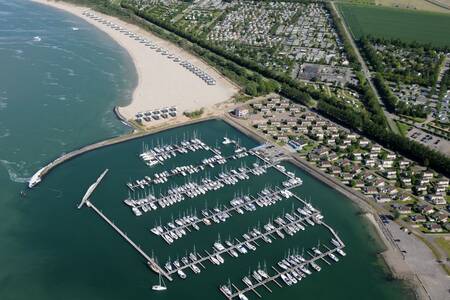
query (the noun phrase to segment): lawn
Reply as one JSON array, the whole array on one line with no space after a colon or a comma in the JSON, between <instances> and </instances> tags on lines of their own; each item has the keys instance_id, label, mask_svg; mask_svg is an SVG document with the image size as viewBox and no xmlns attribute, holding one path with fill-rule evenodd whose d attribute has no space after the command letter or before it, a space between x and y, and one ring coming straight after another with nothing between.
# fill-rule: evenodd
<instances>
[{"instance_id":1,"label":"lawn","mask_svg":"<svg viewBox=\"0 0 450 300\"><path fill-rule=\"evenodd\" d=\"M370 35L377 37L391 39L400 39L406 42L411 42L416 41L420 43L430 43L435 46L450 46L450 15L437 13L413 11L409 10L368 5L354 5L346 3L339 3L338 8L343 16L353 35L357 39L365 35Z\"/></svg>"},{"instance_id":2,"label":"lawn","mask_svg":"<svg viewBox=\"0 0 450 300\"><path fill-rule=\"evenodd\" d=\"M439 237L435 239L436 243L445 251L448 257L450 257L450 239L443 237Z\"/></svg>"}]
</instances>

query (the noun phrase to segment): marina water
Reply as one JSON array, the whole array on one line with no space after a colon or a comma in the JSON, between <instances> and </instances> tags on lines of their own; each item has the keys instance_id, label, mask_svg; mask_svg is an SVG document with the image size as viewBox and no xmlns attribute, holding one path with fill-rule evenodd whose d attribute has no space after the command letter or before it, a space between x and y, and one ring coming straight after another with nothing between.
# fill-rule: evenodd
<instances>
[{"instance_id":1,"label":"marina water","mask_svg":"<svg viewBox=\"0 0 450 300\"><path fill-rule=\"evenodd\" d=\"M223 299L217 288L229 279L242 287L241 277L265 262L269 268L291 249L309 249L319 242L328 243L329 234L317 226L283 240L278 239L269 245L262 245L254 252L233 259L226 255L224 265L216 266L206 263L207 269L196 275L189 271L187 280L176 279L164 293L154 293L150 287L159 280L136 252L92 211L86 208L77 211L76 206L87 188L105 168L110 168L108 174L93 196L91 201L150 255L152 251L162 265L168 258L175 259L193 250L194 244L198 252L209 249L217 238L238 237L250 228L290 210L294 201L286 201L242 215L233 216L226 222L193 232L169 246L148 230L158 222L166 223L183 212L227 203L237 192L255 194L268 185L274 186L284 179L275 171L222 189L136 218L122 202L129 195L125 183L177 165L195 164L208 155L204 152L190 153L149 169L138 157L143 144L173 143L195 135L208 144L223 147L220 143L224 135L240 141L246 147L257 146L256 142L240 133L222 121L210 121L171 130L83 155L57 168L35 189L21 196L25 181L42 165L66 151L129 131L113 116L112 107L126 103L137 80L133 65L126 52L101 32L74 16L24 0L12 1L0 0L0 150L0 242L0 299ZM265 299L412 299L412 294L404 284L391 279L376 254L380 247L369 225L356 207L347 199L292 165L284 165L303 179L303 185L293 191L322 210L326 222L336 230L346 244L347 256L331 266L322 264L322 271L308 277L295 286L281 289L272 285L273 294L259 289ZM229 163L228 168L253 164L253 157ZM206 174L202 172L191 176L192 180L207 176L213 176L223 169L217 167ZM155 187L155 193L167 190L173 182ZM175 182L182 184L186 178L176 178ZM257 296L248 294L252 300Z\"/></svg>"}]
</instances>

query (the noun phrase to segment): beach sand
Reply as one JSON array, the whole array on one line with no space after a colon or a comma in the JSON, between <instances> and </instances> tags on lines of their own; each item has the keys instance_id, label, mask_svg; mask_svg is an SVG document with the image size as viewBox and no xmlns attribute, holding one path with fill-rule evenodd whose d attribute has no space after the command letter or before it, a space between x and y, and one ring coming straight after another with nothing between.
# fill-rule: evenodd
<instances>
[{"instance_id":1,"label":"beach sand","mask_svg":"<svg viewBox=\"0 0 450 300\"><path fill-rule=\"evenodd\" d=\"M62 2L58 2L43 0L32 0L38 3L44 4L67 11L85 20L106 33L127 51L133 60L138 76L138 82L130 102L126 107L119 107L118 111L126 120L132 120L138 112L143 112L153 109L158 109L170 106L176 106L180 116L184 111L191 111L203 108L207 109L230 99L238 92L238 88L216 71L198 58L169 42L159 38L137 26L126 23L116 18L93 11L96 15L114 23L138 35L167 50L182 60L187 60L205 72L217 81L215 85L209 85L200 78L177 63L153 49L150 48L130 37L82 14L89 9ZM154 125L155 122L151 122L147 125Z\"/></svg>"}]
</instances>

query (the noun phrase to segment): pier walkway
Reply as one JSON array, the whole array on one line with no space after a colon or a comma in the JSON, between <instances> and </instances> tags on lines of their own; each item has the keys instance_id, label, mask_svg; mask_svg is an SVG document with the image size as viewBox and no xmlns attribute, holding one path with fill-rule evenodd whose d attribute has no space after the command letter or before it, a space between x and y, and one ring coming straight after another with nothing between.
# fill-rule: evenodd
<instances>
[{"instance_id":1,"label":"pier walkway","mask_svg":"<svg viewBox=\"0 0 450 300\"><path fill-rule=\"evenodd\" d=\"M231 213L243 208L247 205L252 204L265 199L265 198L279 196L281 195L281 191L291 189L300 186L300 182L288 188L282 189L277 186L277 190L268 190L268 194L258 194L258 198L250 196L251 200L250 201L246 201L241 204L233 206L228 207L224 205L220 211L207 215L203 215L203 217L198 219L193 222L187 223L180 226L176 226L176 228L172 228L161 233L160 235L167 243L167 241L164 237L165 234L171 235L175 234L175 232L182 229L186 229L190 231L190 227L198 224L205 223L204 220L206 219L211 220L221 215L226 214L232 216Z\"/></svg>"},{"instance_id":2,"label":"pier walkway","mask_svg":"<svg viewBox=\"0 0 450 300\"><path fill-rule=\"evenodd\" d=\"M248 292L254 292L261 299L261 295L255 290L259 287L264 287L271 292L270 288L266 285L271 282L276 283L279 287L283 286L276 280L284 275L289 274L293 271L299 269L300 267L307 266L314 262L318 260L324 259L330 254L335 252L340 249L344 247L337 247L332 249L327 249L327 251L321 254L313 256L309 259L304 262L294 265L286 269L280 271L274 267L271 268L277 273L267 278L260 281L257 281L250 286L240 289L236 287L233 283L232 285L236 291L230 295L222 291L225 297L230 300L234 298L238 298L239 300L239 295L244 294Z\"/></svg>"},{"instance_id":3,"label":"pier walkway","mask_svg":"<svg viewBox=\"0 0 450 300\"><path fill-rule=\"evenodd\" d=\"M202 265L201 263L208 260L212 261L212 257L218 254L228 253L232 257L229 250L234 250L249 243L249 244L254 243L258 246L257 240L263 239L269 237L267 236L274 238L273 233L284 229L292 225L301 223L301 225L307 225L303 222L307 219L313 218L320 213L315 213L310 216L301 217L293 221L289 221L285 222L285 224L273 227L275 228L255 236L251 237L242 242L236 238L237 243L231 246L224 247L224 249L219 251L215 250L213 254L208 253L206 250L206 256L200 256L197 252L198 259L189 263L174 269L167 274L171 275L176 273L180 270L183 270L189 268L193 265L197 264Z\"/></svg>"}]
</instances>

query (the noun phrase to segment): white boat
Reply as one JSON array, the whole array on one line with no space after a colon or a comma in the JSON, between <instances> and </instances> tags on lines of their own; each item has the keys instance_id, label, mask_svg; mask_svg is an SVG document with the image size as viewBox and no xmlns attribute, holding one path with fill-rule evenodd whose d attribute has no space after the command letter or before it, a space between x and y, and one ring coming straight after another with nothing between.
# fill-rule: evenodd
<instances>
[{"instance_id":1,"label":"white boat","mask_svg":"<svg viewBox=\"0 0 450 300\"><path fill-rule=\"evenodd\" d=\"M346 254L341 248L337 248L336 251L342 256L346 256Z\"/></svg>"},{"instance_id":2,"label":"white boat","mask_svg":"<svg viewBox=\"0 0 450 300\"><path fill-rule=\"evenodd\" d=\"M239 293L238 296L240 300L248 300L248 299L243 293Z\"/></svg>"},{"instance_id":3,"label":"white boat","mask_svg":"<svg viewBox=\"0 0 450 300\"><path fill-rule=\"evenodd\" d=\"M41 37L37 36L35 36L34 38L33 36L33 41L34 41L38 42L42 40Z\"/></svg>"},{"instance_id":4,"label":"white boat","mask_svg":"<svg viewBox=\"0 0 450 300\"><path fill-rule=\"evenodd\" d=\"M186 278L186 274L181 270L178 270L177 272L181 279L185 279Z\"/></svg>"},{"instance_id":5,"label":"white boat","mask_svg":"<svg viewBox=\"0 0 450 300\"><path fill-rule=\"evenodd\" d=\"M167 290L167 287L166 287L163 279L162 278L160 272L159 275L159 284L157 285L153 285L152 290L158 291L162 291Z\"/></svg>"}]
</instances>

